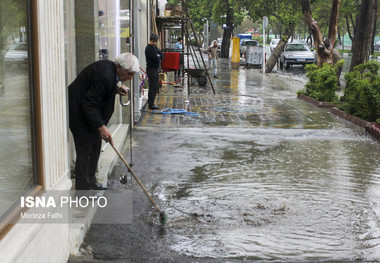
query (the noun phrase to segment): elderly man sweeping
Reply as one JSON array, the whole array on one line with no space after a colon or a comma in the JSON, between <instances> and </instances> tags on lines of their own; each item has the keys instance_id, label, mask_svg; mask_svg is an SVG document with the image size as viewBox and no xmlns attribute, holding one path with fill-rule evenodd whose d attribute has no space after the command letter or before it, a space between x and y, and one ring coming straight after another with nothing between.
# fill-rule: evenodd
<instances>
[{"instance_id":1,"label":"elderly man sweeping","mask_svg":"<svg viewBox=\"0 0 380 263\"><path fill-rule=\"evenodd\" d=\"M127 89L121 85L117 85L117 83L132 79L134 75L139 71L139 65L138 60L133 54L127 53L122 53L114 61L106 60L102 60L92 63L82 70L74 81L68 86L69 106L69 126L74 138L76 152L75 175L76 181L75 186L76 190L103 190L107 187L98 183L95 176L97 165L99 159L102 139L113 144L111 133L106 127L114 111L115 97L117 93L121 95L127 95Z\"/></svg>"}]
</instances>

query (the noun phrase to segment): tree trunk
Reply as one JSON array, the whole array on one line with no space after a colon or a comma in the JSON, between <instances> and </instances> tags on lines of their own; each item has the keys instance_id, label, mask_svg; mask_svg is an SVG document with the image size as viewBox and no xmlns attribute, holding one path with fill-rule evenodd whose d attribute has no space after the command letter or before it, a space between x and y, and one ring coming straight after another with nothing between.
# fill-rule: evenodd
<instances>
[{"instance_id":1,"label":"tree trunk","mask_svg":"<svg viewBox=\"0 0 380 263\"><path fill-rule=\"evenodd\" d=\"M0 36L0 97L3 96L3 95L5 91L5 85L4 87L5 77L4 71L5 69L4 65L5 53L6 53L5 48L5 37L1 35ZM1 12L3 10L0 10L0 14ZM0 25L1 29L4 29L1 27ZM1 33L2 31L2 30L0 31Z\"/></svg>"},{"instance_id":2,"label":"tree trunk","mask_svg":"<svg viewBox=\"0 0 380 263\"><path fill-rule=\"evenodd\" d=\"M281 38L281 39L276 48L272 51L271 55L266 63L265 72L266 73L271 73L277 62L284 50L284 48L288 40L292 34L292 32L285 37L286 38Z\"/></svg>"},{"instance_id":3,"label":"tree trunk","mask_svg":"<svg viewBox=\"0 0 380 263\"><path fill-rule=\"evenodd\" d=\"M362 0L360 12L357 23L354 35L354 39L352 47L352 55L353 53L350 69L351 72L357 64L358 65L367 62L369 59L373 38L373 34L376 20L378 0Z\"/></svg>"},{"instance_id":4,"label":"tree trunk","mask_svg":"<svg viewBox=\"0 0 380 263\"><path fill-rule=\"evenodd\" d=\"M340 29L338 27L338 36L339 44L342 44L341 37Z\"/></svg>"},{"instance_id":5,"label":"tree trunk","mask_svg":"<svg viewBox=\"0 0 380 263\"><path fill-rule=\"evenodd\" d=\"M376 35L376 30L377 20L377 16L376 14L375 18L373 30L373 34L371 46L371 50L370 54L372 54L373 55L375 51L374 48L375 40L374 42L375 38L374 38Z\"/></svg>"},{"instance_id":6,"label":"tree trunk","mask_svg":"<svg viewBox=\"0 0 380 263\"><path fill-rule=\"evenodd\" d=\"M330 17L330 21L328 37L330 41L331 44L330 45L331 49L333 49L336 39L338 22L339 14L339 9L341 1L342 0L334 0L332 4L332 7Z\"/></svg>"},{"instance_id":7,"label":"tree trunk","mask_svg":"<svg viewBox=\"0 0 380 263\"><path fill-rule=\"evenodd\" d=\"M330 17L330 23L328 37L331 43L329 48L326 48L323 42L323 39L321 31L317 21L313 19L311 13L309 0L302 0L302 11L304 15L305 20L313 36L318 57L317 65L321 67L324 63L328 63L332 64L332 51L335 41L337 32L337 28L339 13L339 9L341 0L332 0L332 7Z\"/></svg>"},{"instance_id":8,"label":"tree trunk","mask_svg":"<svg viewBox=\"0 0 380 263\"><path fill-rule=\"evenodd\" d=\"M229 58L230 44L231 41L230 41L233 30L233 24L232 22L233 18L233 14L231 14L232 10L229 8L227 12L226 19L226 28L224 29L222 42L221 51L221 58Z\"/></svg>"},{"instance_id":9,"label":"tree trunk","mask_svg":"<svg viewBox=\"0 0 380 263\"><path fill-rule=\"evenodd\" d=\"M346 22L347 32L351 41L353 41L353 37L351 32L349 20L347 16L345 18Z\"/></svg>"},{"instance_id":10,"label":"tree trunk","mask_svg":"<svg viewBox=\"0 0 380 263\"><path fill-rule=\"evenodd\" d=\"M232 32L232 25L226 27L229 27L225 29L224 30L222 42L221 51L221 58L229 58L230 42L230 40Z\"/></svg>"}]
</instances>

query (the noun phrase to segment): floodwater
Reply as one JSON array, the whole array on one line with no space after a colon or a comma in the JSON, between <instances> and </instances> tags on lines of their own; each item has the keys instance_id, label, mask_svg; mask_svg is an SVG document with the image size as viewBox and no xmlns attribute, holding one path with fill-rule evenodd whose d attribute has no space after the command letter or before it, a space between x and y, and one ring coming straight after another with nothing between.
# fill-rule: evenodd
<instances>
[{"instance_id":1,"label":"floodwater","mask_svg":"<svg viewBox=\"0 0 380 263\"><path fill-rule=\"evenodd\" d=\"M379 216L380 186L379 148L377 144L349 129L342 129L338 131L313 130L233 129L226 128L222 131L213 129L206 131L199 130L170 132L170 138L178 141L183 140L171 158L182 164L177 171L179 178L171 177L163 182L155 193L159 197L169 216L166 239L172 250L183 255L195 257L283 260L289 261L300 260L379 260L380 231L378 221ZM189 172L182 171L188 161L195 165ZM178 157L179 151L188 151L187 155ZM170 163L164 162L162 167L168 167ZM170 139L154 134L160 139Z\"/></svg>"},{"instance_id":2,"label":"floodwater","mask_svg":"<svg viewBox=\"0 0 380 263\"><path fill-rule=\"evenodd\" d=\"M85 243L91 246L95 255L100 259L115 258L115 251L103 248L116 237L123 246L117 250L116 258L134 262L154 259L163 262L233 262L242 260L251 261L291 262L298 261L320 262L325 261L380 261L380 148L378 143L366 135L365 131L323 110L297 99L295 93L304 83L304 74L300 68L264 76L256 69L229 70L228 64L221 64L218 73L222 77L214 83L218 93L225 97L227 103L208 104L195 108L200 111L198 127L136 127L133 144L134 164L133 168L170 218L164 227L159 227L158 217L148 201L136 207L134 223L124 228L116 228L114 237L107 228L103 237L98 235L103 226L93 226ZM121 163L115 169L110 184L118 188L117 177L126 170ZM204 118L206 109L217 117L220 112L228 114L230 119ZM141 193L136 183L125 187ZM120 231L126 234L126 240L121 242ZM139 202L146 197L138 195Z\"/></svg>"}]
</instances>

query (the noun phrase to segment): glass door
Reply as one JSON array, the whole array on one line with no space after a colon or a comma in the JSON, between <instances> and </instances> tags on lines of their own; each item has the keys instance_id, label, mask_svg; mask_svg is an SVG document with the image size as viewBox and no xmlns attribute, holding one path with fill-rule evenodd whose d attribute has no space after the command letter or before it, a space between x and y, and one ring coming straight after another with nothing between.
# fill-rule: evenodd
<instances>
[{"instance_id":1,"label":"glass door","mask_svg":"<svg viewBox=\"0 0 380 263\"><path fill-rule=\"evenodd\" d=\"M30 39L28 15L29 11L29 2L25 0L15 0L11 1L0 1L0 95L0 132L1 130L0 142L0 218L3 218L16 202L18 203L20 196L33 188L36 184L36 175L34 171L33 135L32 128L32 97L30 51Z\"/></svg>"},{"instance_id":2,"label":"glass door","mask_svg":"<svg viewBox=\"0 0 380 263\"><path fill-rule=\"evenodd\" d=\"M132 23L131 14L131 4L132 0L98 0L98 7L99 11L98 24L99 30L98 35L99 55L99 59L108 59L112 60L121 53L128 52L132 52L131 23ZM123 123L129 124L131 119L131 106L133 103L126 107L121 106L119 96L118 94L115 103L115 111L108 125L110 127L114 127ZM131 89L132 86L132 81L127 81L123 84ZM126 98L122 98L122 103L125 103L130 99Z\"/></svg>"}]
</instances>

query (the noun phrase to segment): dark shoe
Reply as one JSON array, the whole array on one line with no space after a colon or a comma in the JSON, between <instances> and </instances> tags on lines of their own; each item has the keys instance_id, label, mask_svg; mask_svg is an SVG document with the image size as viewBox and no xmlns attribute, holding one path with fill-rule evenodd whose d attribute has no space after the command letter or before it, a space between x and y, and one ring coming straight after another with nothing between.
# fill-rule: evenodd
<instances>
[{"instance_id":1,"label":"dark shoe","mask_svg":"<svg viewBox=\"0 0 380 263\"><path fill-rule=\"evenodd\" d=\"M103 184L97 183L93 186L92 190L107 190L108 187L106 187L108 186Z\"/></svg>"},{"instance_id":2,"label":"dark shoe","mask_svg":"<svg viewBox=\"0 0 380 263\"><path fill-rule=\"evenodd\" d=\"M214 78L218 78L218 76L216 75L214 75Z\"/></svg>"},{"instance_id":3,"label":"dark shoe","mask_svg":"<svg viewBox=\"0 0 380 263\"><path fill-rule=\"evenodd\" d=\"M147 108L154 110L160 109L159 108L159 107L155 105L152 105Z\"/></svg>"}]
</instances>

